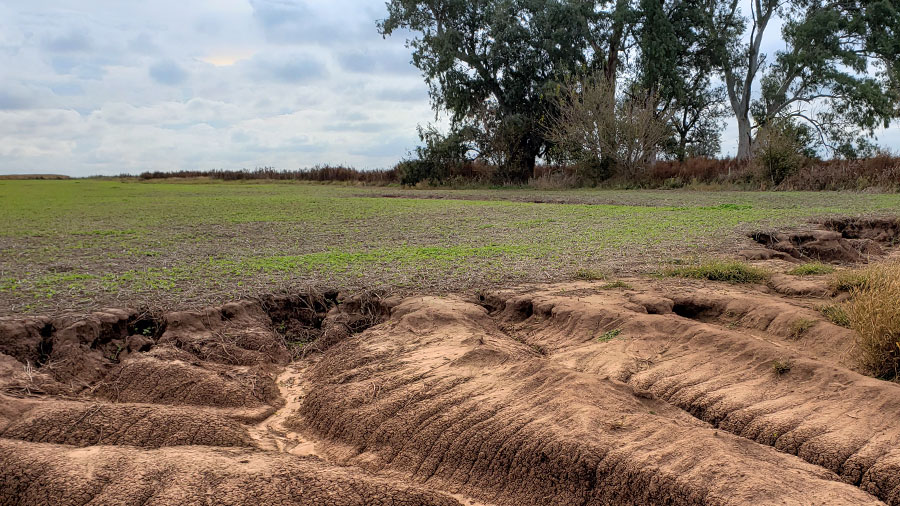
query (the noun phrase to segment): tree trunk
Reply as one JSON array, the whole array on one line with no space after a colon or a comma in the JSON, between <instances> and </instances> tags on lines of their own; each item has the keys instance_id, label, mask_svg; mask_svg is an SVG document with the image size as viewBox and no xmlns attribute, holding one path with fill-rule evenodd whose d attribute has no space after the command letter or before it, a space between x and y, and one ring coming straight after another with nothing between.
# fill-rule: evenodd
<instances>
[{"instance_id":1,"label":"tree trunk","mask_svg":"<svg viewBox=\"0 0 900 506\"><path fill-rule=\"evenodd\" d=\"M740 160L749 160L752 155L752 129L750 119L745 115L737 116L738 132L738 147L736 159Z\"/></svg>"}]
</instances>

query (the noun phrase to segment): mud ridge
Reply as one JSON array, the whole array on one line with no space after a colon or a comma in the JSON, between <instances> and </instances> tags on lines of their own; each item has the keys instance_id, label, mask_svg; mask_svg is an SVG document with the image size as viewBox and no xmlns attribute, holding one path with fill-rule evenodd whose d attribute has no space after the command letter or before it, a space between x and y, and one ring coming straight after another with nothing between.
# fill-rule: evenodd
<instances>
[{"instance_id":1,"label":"mud ridge","mask_svg":"<svg viewBox=\"0 0 900 506\"><path fill-rule=\"evenodd\" d=\"M718 431L652 395L636 395L636 387L556 359L552 351L548 358L536 356L529 347L533 342L553 351L560 344L530 336L521 343L499 332L485 308L459 301L419 297L397 306L389 322L332 349L307 374L313 384L292 424L349 449L331 455L342 462L379 472L389 470L408 476L410 480L500 504L528 502L539 496L554 504L593 503L642 504L853 503L878 503L871 496L842 483L829 471L750 440ZM510 299L505 305L518 323L542 320L549 303L533 298L530 317L527 303ZM805 496L802 500L789 497L799 491ZM564 324L554 328L567 334Z\"/></svg>"},{"instance_id":2,"label":"mud ridge","mask_svg":"<svg viewBox=\"0 0 900 506\"><path fill-rule=\"evenodd\" d=\"M627 289L603 290L588 282L481 293L472 298L440 297L381 298L333 292L274 296L203 309L155 314L109 309L86 315L49 318L0 319L0 503L119 503L480 504L900 504L900 385L861 376L852 370L844 353L849 331L827 322L807 301L765 293L765 287L705 286L689 281L628 280ZM813 321L797 332L796 320Z\"/></svg>"},{"instance_id":3,"label":"mud ridge","mask_svg":"<svg viewBox=\"0 0 900 506\"><path fill-rule=\"evenodd\" d=\"M900 490L896 476L900 425L891 414L900 408L900 385L861 376L846 368L844 352L849 332L821 319L802 336L794 336L790 330L792 320L818 317L814 312L781 299L766 303L758 296L739 293L711 294L693 290L669 294L673 312L682 316L645 314L626 309L628 299L589 302L539 297L542 305L553 304L550 319L529 321L518 330L550 351L550 357L579 370L608 376L625 382L636 390L662 400L715 427L793 455L837 473L843 481L859 486L892 504L900 504ZM599 344L590 339L614 324L626 338ZM781 375L772 367L777 361L789 369Z\"/></svg>"}]
</instances>

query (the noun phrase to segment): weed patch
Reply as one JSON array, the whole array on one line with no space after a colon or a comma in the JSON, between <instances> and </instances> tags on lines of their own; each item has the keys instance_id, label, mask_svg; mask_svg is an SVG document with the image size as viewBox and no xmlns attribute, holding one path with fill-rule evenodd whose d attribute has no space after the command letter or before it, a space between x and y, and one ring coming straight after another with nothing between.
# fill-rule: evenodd
<instances>
[{"instance_id":1,"label":"weed patch","mask_svg":"<svg viewBox=\"0 0 900 506\"><path fill-rule=\"evenodd\" d=\"M602 343L610 341L615 338L621 334L621 329L615 329L608 331L603 334L597 338L597 341Z\"/></svg>"},{"instance_id":2,"label":"weed patch","mask_svg":"<svg viewBox=\"0 0 900 506\"><path fill-rule=\"evenodd\" d=\"M665 274L671 276L735 283L753 283L765 281L772 275L769 271L736 261L708 260L695 265L683 266L668 269Z\"/></svg>"},{"instance_id":3,"label":"weed patch","mask_svg":"<svg viewBox=\"0 0 900 506\"><path fill-rule=\"evenodd\" d=\"M791 370L793 363L789 360L782 360L778 359L773 361L771 367L776 376L781 376L787 373Z\"/></svg>"},{"instance_id":4,"label":"weed patch","mask_svg":"<svg viewBox=\"0 0 900 506\"><path fill-rule=\"evenodd\" d=\"M574 274L575 279L589 281L601 280L605 279L604 273L600 271L595 269L590 269L584 268L576 271Z\"/></svg>"},{"instance_id":5,"label":"weed patch","mask_svg":"<svg viewBox=\"0 0 900 506\"><path fill-rule=\"evenodd\" d=\"M829 281L829 287L836 292L851 292L862 289L868 286L870 275L869 269L863 269L861 270L844 270L836 272Z\"/></svg>"},{"instance_id":6,"label":"weed patch","mask_svg":"<svg viewBox=\"0 0 900 506\"><path fill-rule=\"evenodd\" d=\"M839 304L827 304L819 307L819 311L834 324L842 327L849 328L851 327L851 322L847 313L843 306Z\"/></svg>"},{"instance_id":7,"label":"weed patch","mask_svg":"<svg viewBox=\"0 0 900 506\"><path fill-rule=\"evenodd\" d=\"M816 322L813 320L804 318L800 318L791 322L790 331L790 337L793 339L798 339L803 336L806 332L814 326Z\"/></svg>"}]
</instances>

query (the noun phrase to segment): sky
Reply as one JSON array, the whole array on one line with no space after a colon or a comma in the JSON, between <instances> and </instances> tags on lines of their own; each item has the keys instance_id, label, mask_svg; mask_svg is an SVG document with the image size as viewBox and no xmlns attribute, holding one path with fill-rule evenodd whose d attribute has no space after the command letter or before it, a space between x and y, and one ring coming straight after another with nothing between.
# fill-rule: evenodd
<instances>
[{"instance_id":1,"label":"sky","mask_svg":"<svg viewBox=\"0 0 900 506\"><path fill-rule=\"evenodd\" d=\"M416 125L435 121L424 82L403 42L412 34L400 32L384 40L375 25L386 14L384 0L156 0L147 3L134 0L3 0L0 4L0 173L54 173L78 176L135 173L147 170L239 169L265 166L292 169L328 163L366 169L391 167L417 145ZM729 122L722 139L723 154L734 154L736 128ZM896 150L900 144L897 125L879 135L880 143ZM772 51L778 47L778 31L772 26L766 46Z\"/></svg>"}]
</instances>

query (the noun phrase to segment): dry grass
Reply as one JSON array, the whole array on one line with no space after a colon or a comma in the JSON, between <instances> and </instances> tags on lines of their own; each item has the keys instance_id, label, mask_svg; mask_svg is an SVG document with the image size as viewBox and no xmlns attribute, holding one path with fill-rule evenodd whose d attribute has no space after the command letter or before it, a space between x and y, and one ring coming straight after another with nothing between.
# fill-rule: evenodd
<instances>
[{"instance_id":1,"label":"dry grass","mask_svg":"<svg viewBox=\"0 0 900 506\"><path fill-rule=\"evenodd\" d=\"M888 379L897 378L900 374L900 261L866 268L867 282L851 292L853 297L845 304L846 313L852 328L856 331L855 356L860 367L866 372L876 377Z\"/></svg>"},{"instance_id":2,"label":"dry grass","mask_svg":"<svg viewBox=\"0 0 900 506\"><path fill-rule=\"evenodd\" d=\"M869 284L871 272L871 268L856 270L844 270L836 272L829 281L829 287L836 292L851 292L860 290L866 288Z\"/></svg>"}]
</instances>

